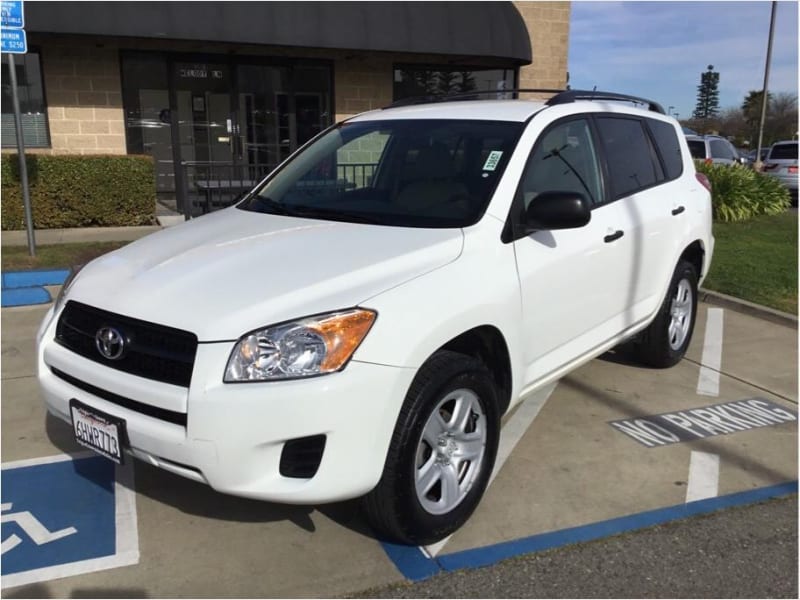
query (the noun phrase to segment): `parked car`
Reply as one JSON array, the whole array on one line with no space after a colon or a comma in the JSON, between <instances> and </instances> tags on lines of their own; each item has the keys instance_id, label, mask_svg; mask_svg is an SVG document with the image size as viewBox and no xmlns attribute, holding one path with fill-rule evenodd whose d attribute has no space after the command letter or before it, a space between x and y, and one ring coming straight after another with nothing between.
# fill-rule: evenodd
<instances>
[{"instance_id":1,"label":"parked car","mask_svg":"<svg viewBox=\"0 0 800 600\"><path fill-rule=\"evenodd\" d=\"M745 164L746 162L739 154L733 144L723 137L711 135L686 135L686 137L692 157L697 160L702 160L709 164L724 164L728 165L739 164Z\"/></svg>"},{"instance_id":2,"label":"parked car","mask_svg":"<svg viewBox=\"0 0 800 600\"><path fill-rule=\"evenodd\" d=\"M782 184L788 188L796 205L798 190L798 141L782 141L776 143L771 146L763 164L763 172L778 179Z\"/></svg>"},{"instance_id":3,"label":"parked car","mask_svg":"<svg viewBox=\"0 0 800 600\"><path fill-rule=\"evenodd\" d=\"M683 358L695 327L698 286L708 271L714 247L709 182L696 168L679 125L654 102L601 92L566 91L545 102L512 100L434 102L367 112L328 129L269 174L240 204L161 231L94 260L68 280L37 333L38 378L48 410L72 425L76 441L119 463L132 456L228 494L285 503L324 503L362 496L366 516L381 538L420 545L444 538L464 523L483 495L495 462L502 416L527 396L622 342L630 343L639 361L654 367L671 367ZM339 184L344 165L369 159L372 175Z\"/></svg>"},{"instance_id":4,"label":"parked car","mask_svg":"<svg viewBox=\"0 0 800 600\"><path fill-rule=\"evenodd\" d=\"M756 161L756 157L758 153L758 149L753 149L746 153L744 156L747 162L747 166L754 167ZM761 148L760 153L760 161L763 163L769 151L769 147Z\"/></svg>"}]
</instances>

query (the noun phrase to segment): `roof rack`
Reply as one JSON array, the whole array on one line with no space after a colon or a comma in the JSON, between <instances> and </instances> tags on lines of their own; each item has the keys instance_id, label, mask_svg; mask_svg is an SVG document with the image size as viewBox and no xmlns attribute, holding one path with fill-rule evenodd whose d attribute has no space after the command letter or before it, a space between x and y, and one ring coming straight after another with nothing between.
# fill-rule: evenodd
<instances>
[{"instance_id":1,"label":"roof rack","mask_svg":"<svg viewBox=\"0 0 800 600\"><path fill-rule=\"evenodd\" d=\"M663 107L657 102L643 98L624 94L591 90L574 90L531 88L514 88L502 90L478 90L454 94L438 94L406 98L394 102L386 108L391 108L441 102L473 100L485 95L501 95L511 94L514 98L518 98L520 93L555 94L544 104L551 106L569 103L581 100L604 100L628 102L647 106L650 111L666 114Z\"/></svg>"},{"instance_id":2,"label":"roof rack","mask_svg":"<svg viewBox=\"0 0 800 600\"><path fill-rule=\"evenodd\" d=\"M624 94L587 90L567 90L558 94L546 102L546 104L552 106L560 104L570 103L579 100L601 100L622 101L647 105L648 109L661 114L665 114L663 107L657 102L643 98Z\"/></svg>"},{"instance_id":3,"label":"roof rack","mask_svg":"<svg viewBox=\"0 0 800 600\"><path fill-rule=\"evenodd\" d=\"M406 98L394 102L386 108L391 108L421 104L442 102L475 100L478 96L487 95L502 95L513 94L517 99L519 93L561 94L566 91L562 89L544 89L522 88L513 88L515 89L491 90L477 90L453 94L436 94Z\"/></svg>"}]
</instances>

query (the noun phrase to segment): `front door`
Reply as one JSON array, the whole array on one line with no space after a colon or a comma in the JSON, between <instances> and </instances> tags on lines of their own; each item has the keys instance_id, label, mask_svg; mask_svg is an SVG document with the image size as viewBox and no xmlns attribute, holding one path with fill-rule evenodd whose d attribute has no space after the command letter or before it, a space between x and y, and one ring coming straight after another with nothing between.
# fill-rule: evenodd
<instances>
[{"instance_id":1,"label":"front door","mask_svg":"<svg viewBox=\"0 0 800 600\"><path fill-rule=\"evenodd\" d=\"M557 373L561 368L604 342L615 333L619 318L624 312L631 274L628 263L632 252L632 240L625 233L627 218L617 202L606 203L594 138L588 117L558 122L542 134L528 161L520 189L526 209L540 193L557 191L581 193L593 204L590 222L582 228L536 231L514 242L521 292L526 369L525 381L530 384Z\"/></svg>"}]
</instances>

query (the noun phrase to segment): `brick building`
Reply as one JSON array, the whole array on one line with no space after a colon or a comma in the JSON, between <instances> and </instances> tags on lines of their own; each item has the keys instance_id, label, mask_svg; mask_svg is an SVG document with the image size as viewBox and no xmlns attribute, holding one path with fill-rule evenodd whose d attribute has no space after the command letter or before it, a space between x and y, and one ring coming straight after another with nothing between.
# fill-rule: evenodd
<instances>
[{"instance_id":1,"label":"brick building","mask_svg":"<svg viewBox=\"0 0 800 600\"><path fill-rule=\"evenodd\" d=\"M306 140L332 123L362 111L386 106L399 99L434 92L498 91L513 88L565 88L570 2L28 2L25 9L30 54L16 57L25 141L30 152L57 154L151 154L156 162L158 200L183 212L189 210L191 196L223 181L238 180L242 188L276 165ZM4 152L13 151L15 139L9 89L3 85L2 142Z\"/></svg>"}]
</instances>

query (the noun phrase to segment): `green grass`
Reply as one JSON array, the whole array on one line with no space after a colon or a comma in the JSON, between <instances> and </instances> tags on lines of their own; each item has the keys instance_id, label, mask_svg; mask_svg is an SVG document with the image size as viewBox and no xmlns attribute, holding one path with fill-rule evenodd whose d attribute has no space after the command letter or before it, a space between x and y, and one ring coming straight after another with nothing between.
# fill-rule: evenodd
<instances>
[{"instance_id":1,"label":"green grass","mask_svg":"<svg viewBox=\"0 0 800 600\"><path fill-rule=\"evenodd\" d=\"M795 210L778 215L759 217L740 223L714 223L714 233L716 244L710 272L704 283L705 288L747 300L793 314L797 314L798 266L798 216Z\"/></svg>"},{"instance_id":2,"label":"green grass","mask_svg":"<svg viewBox=\"0 0 800 600\"><path fill-rule=\"evenodd\" d=\"M101 255L126 245L129 242L96 242L92 243L60 244L36 246L36 257L29 257L27 246L2 246L2 271L55 268L67 268L85 263Z\"/></svg>"}]
</instances>

